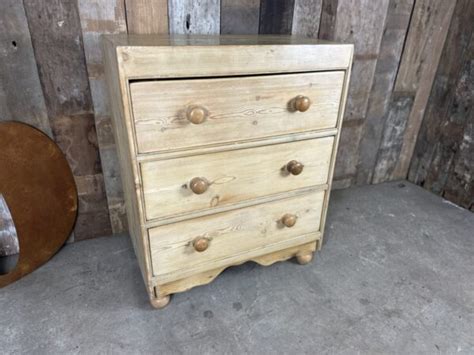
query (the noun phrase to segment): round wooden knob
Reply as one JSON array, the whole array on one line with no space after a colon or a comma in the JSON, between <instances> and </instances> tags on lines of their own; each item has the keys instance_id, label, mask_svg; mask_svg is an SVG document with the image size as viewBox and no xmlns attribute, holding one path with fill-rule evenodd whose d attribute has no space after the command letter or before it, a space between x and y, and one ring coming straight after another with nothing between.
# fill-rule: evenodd
<instances>
[{"instance_id":1,"label":"round wooden knob","mask_svg":"<svg viewBox=\"0 0 474 355\"><path fill-rule=\"evenodd\" d=\"M198 177L196 177L192 179L189 184L191 190L196 194L201 194L207 191L209 185L208 181L204 178Z\"/></svg>"},{"instance_id":2,"label":"round wooden knob","mask_svg":"<svg viewBox=\"0 0 474 355\"><path fill-rule=\"evenodd\" d=\"M286 214L282 217L281 221L285 226L290 228L294 226L295 225L297 220L297 216L292 214Z\"/></svg>"},{"instance_id":3,"label":"round wooden knob","mask_svg":"<svg viewBox=\"0 0 474 355\"><path fill-rule=\"evenodd\" d=\"M198 252L202 252L206 250L209 246L210 241L208 238L200 237L198 238L197 238L193 241L193 245L194 249Z\"/></svg>"},{"instance_id":4,"label":"round wooden knob","mask_svg":"<svg viewBox=\"0 0 474 355\"><path fill-rule=\"evenodd\" d=\"M207 116L207 111L204 107L200 106L193 106L189 107L186 113L186 117L191 123L196 124L200 124L204 122Z\"/></svg>"},{"instance_id":5,"label":"round wooden knob","mask_svg":"<svg viewBox=\"0 0 474 355\"><path fill-rule=\"evenodd\" d=\"M309 98L305 96L299 95L294 100L294 106L296 110L300 112L304 112L308 110L311 105L311 102Z\"/></svg>"},{"instance_id":6,"label":"round wooden knob","mask_svg":"<svg viewBox=\"0 0 474 355\"><path fill-rule=\"evenodd\" d=\"M289 161L286 167L288 172L292 174L293 175L299 175L303 171L304 165L301 163L295 160Z\"/></svg>"}]
</instances>

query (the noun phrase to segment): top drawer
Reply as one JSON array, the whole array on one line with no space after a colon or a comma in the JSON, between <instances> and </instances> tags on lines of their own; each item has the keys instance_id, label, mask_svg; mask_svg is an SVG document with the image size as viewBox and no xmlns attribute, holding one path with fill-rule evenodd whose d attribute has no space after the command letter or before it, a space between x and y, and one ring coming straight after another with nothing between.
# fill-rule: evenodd
<instances>
[{"instance_id":1,"label":"top drawer","mask_svg":"<svg viewBox=\"0 0 474 355\"><path fill-rule=\"evenodd\" d=\"M344 76L344 71L226 78L148 81L131 83L130 88L138 149L139 153L171 150L260 138L277 135L336 127ZM308 98L310 103L309 108L305 107L304 98ZM297 106L295 97L303 97Z\"/></svg>"}]
</instances>

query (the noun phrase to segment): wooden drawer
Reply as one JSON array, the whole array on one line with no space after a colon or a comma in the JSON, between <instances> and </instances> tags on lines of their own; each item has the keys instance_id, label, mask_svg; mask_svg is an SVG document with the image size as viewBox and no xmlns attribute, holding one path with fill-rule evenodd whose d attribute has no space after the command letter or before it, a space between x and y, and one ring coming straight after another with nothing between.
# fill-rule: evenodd
<instances>
[{"instance_id":1,"label":"wooden drawer","mask_svg":"<svg viewBox=\"0 0 474 355\"><path fill-rule=\"evenodd\" d=\"M161 80L130 83L130 90L136 134L138 153L145 153L178 149L247 140L277 135L336 127L344 77L344 71L226 78L177 80ZM193 124L188 119L192 107L202 107L206 117L201 124ZM294 98L299 95L308 97L312 105L304 112L295 111Z\"/></svg>"},{"instance_id":2,"label":"wooden drawer","mask_svg":"<svg viewBox=\"0 0 474 355\"><path fill-rule=\"evenodd\" d=\"M334 141L333 137L321 138L238 150L164 160L145 162L141 165L146 216L147 220L232 204L264 196L327 183L330 162ZM196 177L206 179L209 183L208 190L201 194L195 194L190 188L190 181ZM286 169L287 163L295 159L304 165L303 171L298 175L292 175Z\"/></svg>"},{"instance_id":3,"label":"wooden drawer","mask_svg":"<svg viewBox=\"0 0 474 355\"><path fill-rule=\"evenodd\" d=\"M317 191L287 199L230 211L199 218L153 228L149 230L152 266L154 275L159 277L161 282L165 282L223 266L230 265L273 251L290 247L319 239L320 220L325 191ZM282 222L282 217L286 214L297 215L296 223L291 227L286 227ZM196 251L195 245L205 239L207 243L207 249L201 252Z\"/></svg>"}]
</instances>

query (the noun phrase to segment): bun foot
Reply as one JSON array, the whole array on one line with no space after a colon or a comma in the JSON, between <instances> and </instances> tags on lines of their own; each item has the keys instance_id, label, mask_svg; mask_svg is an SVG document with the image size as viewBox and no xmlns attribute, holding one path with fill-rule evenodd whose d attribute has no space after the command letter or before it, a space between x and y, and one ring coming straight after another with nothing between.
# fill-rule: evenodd
<instances>
[{"instance_id":1,"label":"bun foot","mask_svg":"<svg viewBox=\"0 0 474 355\"><path fill-rule=\"evenodd\" d=\"M169 304L170 300L170 295L165 296L160 298L151 298L150 301L151 305L156 309L161 309L165 307Z\"/></svg>"},{"instance_id":2,"label":"bun foot","mask_svg":"<svg viewBox=\"0 0 474 355\"><path fill-rule=\"evenodd\" d=\"M311 252L312 253L297 255L296 258L297 262L301 265L303 265L307 264L311 262L313 258L313 253Z\"/></svg>"}]
</instances>

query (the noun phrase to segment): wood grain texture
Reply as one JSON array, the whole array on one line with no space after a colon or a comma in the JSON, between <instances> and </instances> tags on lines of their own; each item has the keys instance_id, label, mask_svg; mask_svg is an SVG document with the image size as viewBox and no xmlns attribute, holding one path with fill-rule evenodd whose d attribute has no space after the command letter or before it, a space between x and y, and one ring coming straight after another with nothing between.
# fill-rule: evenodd
<instances>
[{"instance_id":1,"label":"wood grain texture","mask_svg":"<svg viewBox=\"0 0 474 355\"><path fill-rule=\"evenodd\" d=\"M79 17L76 2L72 0L41 2L26 0L24 4L36 59L50 122L55 140L65 154L75 177L92 183L88 186L83 184L78 192L80 198L78 220L75 231L75 238L79 240L111 233L110 223L105 195L96 195L95 190L103 190L102 168L98 149L91 95L85 61Z\"/></svg>"},{"instance_id":2,"label":"wood grain texture","mask_svg":"<svg viewBox=\"0 0 474 355\"><path fill-rule=\"evenodd\" d=\"M328 172L334 138L328 137L307 141L302 141L220 153L143 163L141 169L147 220L199 210L210 209L220 206L234 204L242 201L326 183L328 178ZM190 191L187 185L195 177L203 177L209 181L211 185L203 195L197 195ZM297 160L305 165L303 173L297 176L292 176L284 169L287 163L292 160Z\"/></svg>"},{"instance_id":3,"label":"wood grain texture","mask_svg":"<svg viewBox=\"0 0 474 355\"><path fill-rule=\"evenodd\" d=\"M164 297L170 294L187 291L196 286L205 285L211 282L229 266L239 265L244 262L240 261L232 265L217 268L203 272L194 274L185 278L159 285L159 286L155 288L155 295L159 297ZM267 266L277 262L287 260L301 253L311 253L315 251L320 242L321 241L317 240L312 242L268 253L264 255L254 257L250 260L263 266Z\"/></svg>"},{"instance_id":4,"label":"wood grain texture","mask_svg":"<svg viewBox=\"0 0 474 355\"><path fill-rule=\"evenodd\" d=\"M474 90L474 83L472 71L472 65L474 58L473 28L474 6L471 2L462 0L457 2L428 103L412 160L408 177L412 181L436 193L443 195L450 200L467 208L471 207L473 198L472 175L472 156L468 159L471 150L472 124L472 97Z\"/></svg>"},{"instance_id":5,"label":"wood grain texture","mask_svg":"<svg viewBox=\"0 0 474 355\"><path fill-rule=\"evenodd\" d=\"M335 32L337 11L339 0L322 0L320 20L319 31L318 38L325 40L334 40L336 30Z\"/></svg>"},{"instance_id":6,"label":"wood grain texture","mask_svg":"<svg viewBox=\"0 0 474 355\"><path fill-rule=\"evenodd\" d=\"M107 82L111 111L113 115L113 130L115 141L119 142L117 148L119 155L119 163L125 201L128 229L141 271L147 290L151 296L154 292L154 287L151 277L151 264L148 251L149 247L148 240L145 236L146 230L143 226L143 215L141 195L138 178L139 172L133 140L130 103L128 99L128 82L120 71L116 49L111 42L103 40L105 75Z\"/></svg>"},{"instance_id":7,"label":"wood grain texture","mask_svg":"<svg viewBox=\"0 0 474 355\"><path fill-rule=\"evenodd\" d=\"M284 244L283 249L300 244L302 238L307 242L317 239L316 234L319 230L324 191L289 199L227 212L206 217L195 220L190 220L176 224L165 225L149 230L150 242L154 275L163 283L179 279L183 277L213 269L261 255L266 254L268 250L278 244ZM201 253L193 249L192 242L199 237L210 239L209 248ZM281 217L288 212L298 215L297 223L291 228L283 226L280 221Z\"/></svg>"},{"instance_id":8,"label":"wood grain texture","mask_svg":"<svg viewBox=\"0 0 474 355\"><path fill-rule=\"evenodd\" d=\"M260 11L259 34L290 34L292 29L293 13L295 0L261 0L260 5Z\"/></svg>"},{"instance_id":9,"label":"wood grain texture","mask_svg":"<svg viewBox=\"0 0 474 355\"><path fill-rule=\"evenodd\" d=\"M291 33L294 35L301 35L307 37L318 38L320 20L323 0L295 0L292 24L292 28Z\"/></svg>"},{"instance_id":10,"label":"wood grain texture","mask_svg":"<svg viewBox=\"0 0 474 355\"><path fill-rule=\"evenodd\" d=\"M111 109L109 104L104 76L103 55L99 37L104 34L126 33L127 29L125 18L125 3L121 0L78 0L77 4L84 43L85 58L93 102L96 129L98 138L98 145L102 163L103 177L111 226L113 233L120 233L127 230L127 226L121 178L118 168L118 159L111 124Z\"/></svg>"},{"instance_id":11,"label":"wood grain texture","mask_svg":"<svg viewBox=\"0 0 474 355\"><path fill-rule=\"evenodd\" d=\"M0 20L1 29L0 34L0 121L7 121L12 120L27 123L41 130L52 138L52 133L44 100L43 93L37 69L26 16L22 1L6 0L1 3Z\"/></svg>"},{"instance_id":12,"label":"wood grain texture","mask_svg":"<svg viewBox=\"0 0 474 355\"><path fill-rule=\"evenodd\" d=\"M179 36L171 40L166 36L151 37L129 36L109 37L124 59L120 63L125 75L130 79L143 79L222 76L228 76L254 74L285 73L325 70L345 70L349 64L353 49L352 45L327 44L316 46L320 41L312 39L272 36L229 36L221 37L215 36L205 37L199 36L195 37Z\"/></svg>"},{"instance_id":13,"label":"wood grain texture","mask_svg":"<svg viewBox=\"0 0 474 355\"><path fill-rule=\"evenodd\" d=\"M390 102L388 109L387 118L385 123L385 127L380 146L379 146L377 154L377 164L374 170L372 182L374 183L378 183L390 180L401 150L403 142L403 133L406 128L406 118L412 109L413 103L413 96L409 95L400 95L398 96L393 96Z\"/></svg>"},{"instance_id":14,"label":"wood grain texture","mask_svg":"<svg viewBox=\"0 0 474 355\"><path fill-rule=\"evenodd\" d=\"M426 106L428 101L436 71L445 41L456 2L452 1L437 1L423 0L416 2L403 56L395 86L395 92L411 92L416 91L413 107L408 116L400 155L390 179L406 178Z\"/></svg>"},{"instance_id":15,"label":"wood grain texture","mask_svg":"<svg viewBox=\"0 0 474 355\"><path fill-rule=\"evenodd\" d=\"M336 124L343 84L344 72L320 73L238 78L167 81L156 81L132 83L130 87L134 115L138 152L143 153L193 147L211 144L218 144L311 130L335 128ZM189 122L186 115L187 109L194 105L202 106L208 114L206 120L198 125ZM292 105L292 100L299 95L306 95L311 101L311 107L305 112L296 112Z\"/></svg>"},{"instance_id":16,"label":"wood grain texture","mask_svg":"<svg viewBox=\"0 0 474 355\"><path fill-rule=\"evenodd\" d=\"M168 0L169 12L169 32L172 34L218 34L220 31L220 0Z\"/></svg>"},{"instance_id":17,"label":"wood grain texture","mask_svg":"<svg viewBox=\"0 0 474 355\"><path fill-rule=\"evenodd\" d=\"M363 121L366 116L370 91L372 85L388 7L389 1L351 0L349 1L327 2L323 3L323 10L324 21L321 22L320 35L344 43L354 43L354 59L351 75L356 79L351 81L348 94L344 120L355 120L354 124L343 124L340 149L336 163L335 180L345 180L344 186L353 183L359 158L358 154L359 150L358 145L361 139ZM345 127L353 127L344 132ZM337 10L333 10L337 4Z\"/></svg>"},{"instance_id":18,"label":"wood grain texture","mask_svg":"<svg viewBox=\"0 0 474 355\"><path fill-rule=\"evenodd\" d=\"M149 34L168 33L168 0L125 0L126 8L126 20L128 33L133 34Z\"/></svg>"},{"instance_id":19,"label":"wood grain texture","mask_svg":"<svg viewBox=\"0 0 474 355\"><path fill-rule=\"evenodd\" d=\"M259 22L260 0L221 0L221 5L220 34L257 34L259 29Z\"/></svg>"},{"instance_id":20,"label":"wood grain texture","mask_svg":"<svg viewBox=\"0 0 474 355\"><path fill-rule=\"evenodd\" d=\"M406 36L414 4L414 0L391 0L390 2L378 58L375 71L374 79L369 98L367 111L361 137L361 141L358 154L358 160L356 182L358 184L367 184L372 182L373 172L376 164L378 151L381 143L388 112L389 104L400 62L404 43Z\"/></svg>"},{"instance_id":21,"label":"wood grain texture","mask_svg":"<svg viewBox=\"0 0 474 355\"><path fill-rule=\"evenodd\" d=\"M370 90L372 86L373 78L383 32L389 1L387 0L376 1L368 0L349 0L338 3L334 40L346 43L354 43L354 65L352 69L352 75L358 80L352 80L349 90L348 100L346 110L346 119L356 119L365 118Z\"/></svg>"}]
</instances>

